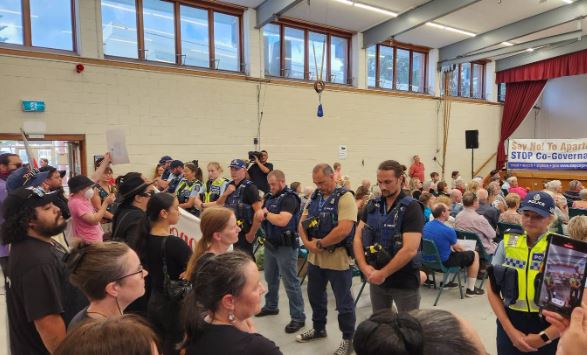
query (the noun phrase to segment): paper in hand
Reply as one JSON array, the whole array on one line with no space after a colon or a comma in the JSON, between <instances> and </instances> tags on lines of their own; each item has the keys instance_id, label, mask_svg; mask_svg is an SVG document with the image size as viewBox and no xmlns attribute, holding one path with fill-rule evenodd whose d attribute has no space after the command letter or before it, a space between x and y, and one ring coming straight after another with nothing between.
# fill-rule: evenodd
<instances>
[{"instance_id":1,"label":"paper in hand","mask_svg":"<svg viewBox=\"0 0 587 355\"><path fill-rule=\"evenodd\" d=\"M106 131L107 148L111 155L112 164L125 164L130 162L126 145L125 136L125 132L121 129L111 129Z\"/></svg>"}]
</instances>

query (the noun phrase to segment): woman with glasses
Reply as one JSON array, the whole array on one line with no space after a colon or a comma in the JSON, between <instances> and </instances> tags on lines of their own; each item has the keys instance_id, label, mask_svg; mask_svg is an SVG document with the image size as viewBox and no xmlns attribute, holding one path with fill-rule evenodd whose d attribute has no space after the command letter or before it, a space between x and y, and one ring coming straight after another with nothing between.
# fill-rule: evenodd
<instances>
[{"instance_id":1,"label":"woman with glasses","mask_svg":"<svg viewBox=\"0 0 587 355\"><path fill-rule=\"evenodd\" d=\"M84 293L90 302L89 306L80 311L70 322L68 329L72 329L80 323L88 319L99 319L122 315L127 306L145 293L145 277L149 274L143 268L136 253L124 243L116 242L105 242L101 243L80 246L67 257L66 261L70 274L70 282Z\"/></svg>"},{"instance_id":2,"label":"woman with glasses","mask_svg":"<svg viewBox=\"0 0 587 355\"><path fill-rule=\"evenodd\" d=\"M171 280L178 280L184 276L188 261L192 254L191 248L181 239L170 234L170 226L177 224L180 215L178 199L173 195L166 193L157 193L149 200L146 212L149 230L143 237L140 255L151 275L150 286L150 295L147 308L148 317L162 341L164 355L178 354L176 347L183 337L183 332L180 313L181 301L176 301L168 297L165 281L166 276ZM167 271L163 270L165 261Z\"/></svg>"}]
</instances>

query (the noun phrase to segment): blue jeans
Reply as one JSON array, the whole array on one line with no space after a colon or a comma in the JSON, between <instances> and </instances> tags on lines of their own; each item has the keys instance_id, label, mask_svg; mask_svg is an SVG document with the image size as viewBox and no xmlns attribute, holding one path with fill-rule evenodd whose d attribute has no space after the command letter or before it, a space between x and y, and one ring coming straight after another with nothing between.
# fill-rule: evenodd
<instances>
[{"instance_id":1,"label":"blue jeans","mask_svg":"<svg viewBox=\"0 0 587 355\"><path fill-rule=\"evenodd\" d=\"M307 288L309 301L311 305L313 313L312 318L313 324L313 328L317 330L324 330L326 325L327 318L327 298L326 287L328 282L330 282L335 298L336 306L338 313L339 328L343 334L343 339L348 340L353 339L356 319L354 301L351 291L352 281L352 272L350 269L342 271L326 269L321 268L312 264L308 264L308 286Z\"/></svg>"},{"instance_id":2,"label":"blue jeans","mask_svg":"<svg viewBox=\"0 0 587 355\"><path fill-rule=\"evenodd\" d=\"M266 281L268 285L268 291L265 297L265 304L264 308L268 310L277 310L278 306L279 288L279 281L281 275L289 301L290 315L292 320L299 321L305 321L304 302L299 281L297 277L297 264L298 252L297 248L283 246L275 248L266 247L264 257L264 273Z\"/></svg>"}]
</instances>

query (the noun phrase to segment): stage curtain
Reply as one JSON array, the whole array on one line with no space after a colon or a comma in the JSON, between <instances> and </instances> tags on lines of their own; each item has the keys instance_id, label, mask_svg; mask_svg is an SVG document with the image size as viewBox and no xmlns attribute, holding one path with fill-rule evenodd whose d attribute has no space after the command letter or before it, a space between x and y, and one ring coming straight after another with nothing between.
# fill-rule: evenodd
<instances>
[{"instance_id":1,"label":"stage curtain","mask_svg":"<svg viewBox=\"0 0 587 355\"><path fill-rule=\"evenodd\" d=\"M502 71L496 73L496 83L508 83L543 80L551 79L566 76L578 75L587 73L587 50L581 51L549 59L506 70ZM506 97L510 93L506 90Z\"/></svg>"},{"instance_id":2,"label":"stage curtain","mask_svg":"<svg viewBox=\"0 0 587 355\"><path fill-rule=\"evenodd\" d=\"M497 150L497 159L496 168L499 169L503 167L507 157L505 152L504 143L519 126L525 118L543 90L547 80L538 80L536 81L527 81L511 83L506 83L506 90L507 94L505 100L502 119L500 137Z\"/></svg>"}]
</instances>

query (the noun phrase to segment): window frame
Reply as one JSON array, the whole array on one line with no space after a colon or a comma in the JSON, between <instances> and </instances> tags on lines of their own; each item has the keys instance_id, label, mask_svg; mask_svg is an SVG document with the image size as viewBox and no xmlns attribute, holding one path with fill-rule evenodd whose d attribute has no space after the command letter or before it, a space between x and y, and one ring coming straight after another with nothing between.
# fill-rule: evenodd
<instances>
[{"instance_id":1,"label":"window frame","mask_svg":"<svg viewBox=\"0 0 587 355\"><path fill-rule=\"evenodd\" d=\"M280 46L280 75L276 77L265 72L265 76L298 81L313 81L310 77L310 53L309 44L310 32L321 34L326 36L326 52L324 60L325 65L323 79L326 83L338 85L352 85L352 67L351 63L352 51L352 37L353 33L335 28L322 26L288 18L281 18L270 23L279 26ZM285 28L287 27L304 31L304 79L289 78L284 76L285 72ZM347 40L347 45L346 62L347 60L346 75L347 79L344 83L332 82L331 64L332 58L331 48L332 42L332 36L338 37Z\"/></svg>"},{"instance_id":2,"label":"window frame","mask_svg":"<svg viewBox=\"0 0 587 355\"><path fill-rule=\"evenodd\" d=\"M76 0L69 0L71 13L72 50L68 50L46 47L32 45L32 29L30 0L20 0L21 4L22 32L22 36L23 44L5 43L0 43L0 47L13 48L23 48L35 50L39 50L58 53L65 53L69 54L73 53L78 54L78 45L76 15L77 8L76 7Z\"/></svg>"},{"instance_id":3,"label":"window frame","mask_svg":"<svg viewBox=\"0 0 587 355\"><path fill-rule=\"evenodd\" d=\"M160 0L161 2L173 3L175 59L175 63L167 63L156 61L146 59L145 50L143 9L143 0L135 0L137 31L137 43L138 59L111 55L105 55L105 59L111 59L126 60L153 63L164 65L173 65L181 67L208 69L233 73L244 73L245 69L244 56L244 42L243 21L244 7L205 0ZM181 42L181 6L186 6L207 11L209 56L209 62L208 67L189 65L183 63L183 54ZM240 63L238 71L226 70L216 68L214 32L214 13L221 13L227 15L238 17L239 27L238 31L239 37L238 54Z\"/></svg>"},{"instance_id":4,"label":"window frame","mask_svg":"<svg viewBox=\"0 0 587 355\"><path fill-rule=\"evenodd\" d=\"M506 83L502 83L504 82L497 84L498 91L497 94L497 102L504 103L505 103L505 94L502 92L506 90ZM504 95L503 98L502 100L502 95Z\"/></svg>"},{"instance_id":5,"label":"window frame","mask_svg":"<svg viewBox=\"0 0 587 355\"><path fill-rule=\"evenodd\" d=\"M458 83L456 96L451 94L449 89L442 90L443 94L453 97L458 97L466 99L482 100L486 100L485 79L486 81L486 65L488 61L482 60L477 61L461 63L456 65L455 71L457 74L457 83ZM471 96L466 97L461 95L461 70L462 64L470 64L471 68L470 70L471 74L469 88L469 95ZM475 65L481 65L482 67L481 74L482 72L481 81L481 97L475 97L473 89L473 81L474 69Z\"/></svg>"},{"instance_id":6,"label":"window frame","mask_svg":"<svg viewBox=\"0 0 587 355\"><path fill-rule=\"evenodd\" d=\"M389 90L413 93L426 94L428 86L427 79L428 81L428 59L430 48L426 47L402 43L391 40L378 43L376 44L375 59L376 63L375 74L375 86L368 87L371 88L385 90ZM392 88L385 88L380 86L380 50L381 46L387 47L393 49L393 69ZM397 64L398 60L397 53L397 49L408 50L409 52L409 73L408 90L401 90L397 89ZM414 66L413 55L416 52L424 55L424 67L423 78L424 86L421 91L413 91L412 88L414 87L413 78L413 72Z\"/></svg>"}]
</instances>

